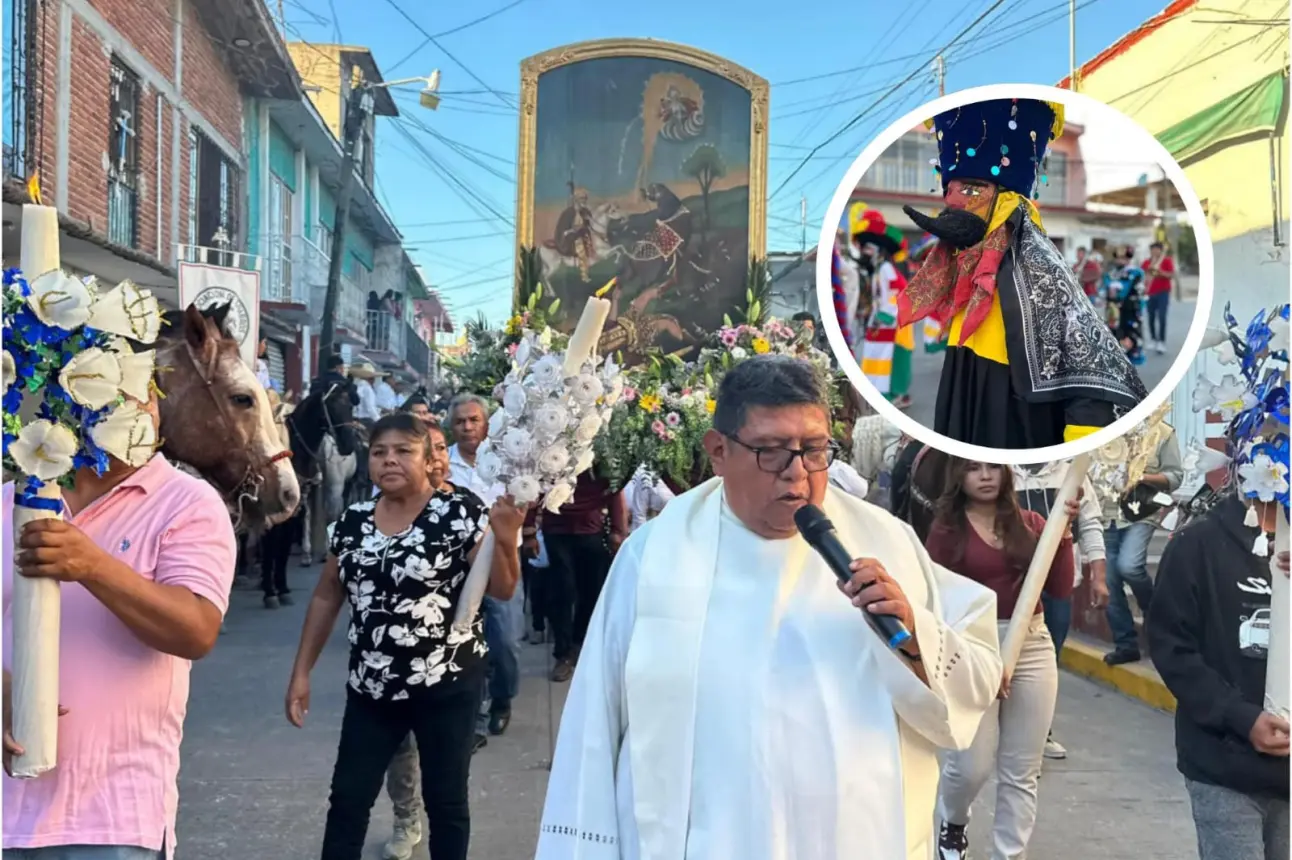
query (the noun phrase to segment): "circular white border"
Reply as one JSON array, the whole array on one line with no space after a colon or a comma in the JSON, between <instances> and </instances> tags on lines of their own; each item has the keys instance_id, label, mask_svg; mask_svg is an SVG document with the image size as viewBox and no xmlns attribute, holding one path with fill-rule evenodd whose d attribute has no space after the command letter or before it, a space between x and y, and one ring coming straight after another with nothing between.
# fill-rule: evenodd
<instances>
[{"instance_id":1,"label":"circular white border","mask_svg":"<svg viewBox=\"0 0 1292 860\"><path fill-rule=\"evenodd\" d=\"M856 389L877 412L909 436L950 455L969 460L1005 465L1035 464L1069 459L1095 450L1125 434L1149 417L1179 386L1198 352L1210 318L1214 283L1214 261L1213 248L1201 202L1183 170L1158 141L1135 123L1150 142L1159 164L1179 193L1195 234L1199 265L1199 280L1194 317L1182 349L1162 380L1135 409L1114 423L1076 441L1048 447L1027 449L995 449L956 441L919 423L889 402L865 376L846 341L833 308L831 267L837 230L852 195L867 169L893 144L914 127L945 111L984 100L1007 98L1029 98L1077 106L1093 112L1112 112L1129 119L1113 108L1093 98L1066 90L1036 84L997 84L963 90L936 99L908 113L875 137L856 159L837 188L822 225L817 254L817 287L820 316L829 342L839 364Z\"/></svg>"}]
</instances>

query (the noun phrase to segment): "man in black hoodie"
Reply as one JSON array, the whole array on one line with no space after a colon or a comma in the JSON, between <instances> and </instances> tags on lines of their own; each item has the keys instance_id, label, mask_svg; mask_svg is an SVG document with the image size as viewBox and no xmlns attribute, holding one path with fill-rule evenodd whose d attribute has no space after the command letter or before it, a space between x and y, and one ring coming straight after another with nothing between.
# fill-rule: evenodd
<instances>
[{"instance_id":1,"label":"man in black hoodie","mask_svg":"<svg viewBox=\"0 0 1292 860\"><path fill-rule=\"evenodd\" d=\"M1261 525L1245 527L1246 501L1232 495L1176 534L1167 545L1159 566L1147 633L1152 661L1177 701L1176 722L1177 763L1189 789L1201 860L1270 860L1289 857L1289 723L1263 709L1270 621L1271 569L1268 559L1251 551L1261 530L1273 531L1278 505L1256 503ZM1286 554L1278 560L1286 575Z\"/></svg>"}]
</instances>

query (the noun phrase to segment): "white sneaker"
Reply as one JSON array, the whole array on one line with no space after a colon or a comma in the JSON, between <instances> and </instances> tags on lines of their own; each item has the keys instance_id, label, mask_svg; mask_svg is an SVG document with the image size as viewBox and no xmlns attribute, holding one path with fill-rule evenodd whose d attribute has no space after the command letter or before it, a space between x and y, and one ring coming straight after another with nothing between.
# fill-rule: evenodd
<instances>
[{"instance_id":1,"label":"white sneaker","mask_svg":"<svg viewBox=\"0 0 1292 860\"><path fill-rule=\"evenodd\" d=\"M1051 737L1047 739L1044 749L1044 757L1048 759L1057 760L1064 760L1067 756L1067 752L1065 747Z\"/></svg>"},{"instance_id":2,"label":"white sneaker","mask_svg":"<svg viewBox=\"0 0 1292 860\"><path fill-rule=\"evenodd\" d=\"M1155 351L1159 354L1166 354L1166 346L1164 342L1158 342L1155 346Z\"/></svg>"},{"instance_id":3,"label":"white sneaker","mask_svg":"<svg viewBox=\"0 0 1292 860\"><path fill-rule=\"evenodd\" d=\"M415 848L422 840L422 827L420 819L406 821L397 819L394 826L392 838L384 845L383 854L384 860L410 860Z\"/></svg>"}]
</instances>

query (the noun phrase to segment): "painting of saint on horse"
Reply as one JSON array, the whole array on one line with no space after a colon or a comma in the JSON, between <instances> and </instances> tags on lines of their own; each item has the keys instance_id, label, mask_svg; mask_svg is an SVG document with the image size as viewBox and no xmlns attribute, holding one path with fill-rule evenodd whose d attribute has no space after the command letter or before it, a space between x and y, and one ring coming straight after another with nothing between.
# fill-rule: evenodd
<instances>
[{"instance_id":1,"label":"painting of saint on horse","mask_svg":"<svg viewBox=\"0 0 1292 860\"><path fill-rule=\"evenodd\" d=\"M653 350L686 353L722 324L722 315L743 308L751 256L763 256L763 229L751 230L751 200L765 197L765 148L761 122L754 122L755 98L765 103L765 82L729 64L690 63L655 55L594 56L567 61L581 45L526 60L526 68L538 70L533 88L532 157L520 159L533 175L521 175L521 245L536 250L542 282L569 310L566 323L572 327L586 298L613 279L610 320L601 348L636 357ZM528 144L523 120L522 149Z\"/></svg>"}]
</instances>

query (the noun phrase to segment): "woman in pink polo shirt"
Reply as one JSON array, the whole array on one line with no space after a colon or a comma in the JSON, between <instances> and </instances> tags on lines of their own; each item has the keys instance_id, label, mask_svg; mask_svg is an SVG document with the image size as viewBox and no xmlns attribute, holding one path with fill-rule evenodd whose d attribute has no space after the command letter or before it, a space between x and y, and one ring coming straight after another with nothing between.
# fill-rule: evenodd
<instances>
[{"instance_id":1,"label":"woman in pink polo shirt","mask_svg":"<svg viewBox=\"0 0 1292 860\"><path fill-rule=\"evenodd\" d=\"M476 716L487 660L480 614L465 635L450 628L464 581L488 524L497 534L488 593L502 600L510 599L519 578L518 538L525 512L503 497L488 512L476 494L448 483L448 451L443 432L406 412L377 420L370 437L370 472L380 489L379 498L351 506L334 526L328 558L308 609L285 703L288 720L300 728L308 709L311 672L346 601L351 607L348 690L321 856L325 860L360 860L372 808L392 758L411 731L419 753L432 860L466 860L469 837L468 778Z\"/></svg>"}]
</instances>

